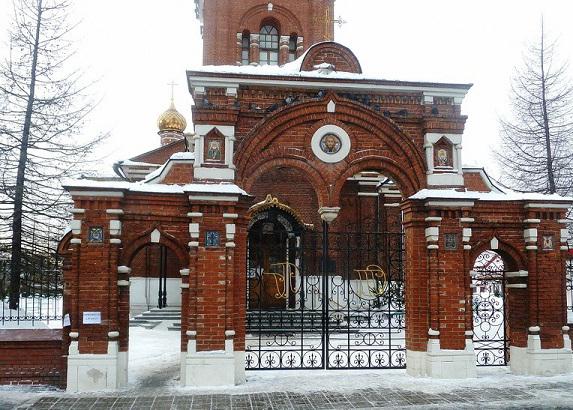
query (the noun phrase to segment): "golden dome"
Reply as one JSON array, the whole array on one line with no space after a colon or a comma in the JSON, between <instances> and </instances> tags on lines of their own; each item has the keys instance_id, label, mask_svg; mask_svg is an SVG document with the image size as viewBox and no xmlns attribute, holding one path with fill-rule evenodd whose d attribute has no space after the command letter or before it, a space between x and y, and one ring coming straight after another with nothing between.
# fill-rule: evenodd
<instances>
[{"instance_id":1,"label":"golden dome","mask_svg":"<svg viewBox=\"0 0 573 410\"><path fill-rule=\"evenodd\" d=\"M183 115L178 112L175 108L173 100L172 99L169 109L160 116L158 120L158 127L160 132L165 131L183 132L187 126L187 123Z\"/></svg>"}]
</instances>

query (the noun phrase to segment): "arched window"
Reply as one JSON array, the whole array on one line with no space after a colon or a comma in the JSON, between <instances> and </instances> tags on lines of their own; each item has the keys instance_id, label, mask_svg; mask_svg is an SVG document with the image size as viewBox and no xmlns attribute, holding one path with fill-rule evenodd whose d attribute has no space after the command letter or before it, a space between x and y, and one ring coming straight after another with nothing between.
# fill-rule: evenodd
<instances>
[{"instance_id":1,"label":"arched window","mask_svg":"<svg viewBox=\"0 0 573 410\"><path fill-rule=\"evenodd\" d=\"M278 65L279 59L279 33L276 27L269 25L264 25L260 31L260 65Z\"/></svg>"},{"instance_id":2,"label":"arched window","mask_svg":"<svg viewBox=\"0 0 573 410\"><path fill-rule=\"evenodd\" d=\"M241 63L242 65L246 65L250 64L250 33L245 31L242 35L241 48Z\"/></svg>"},{"instance_id":3,"label":"arched window","mask_svg":"<svg viewBox=\"0 0 573 410\"><path fill-rule=\"evenodd\" d=\"M298 39L296 34L294 34L290 36L289 43L289 50L288 61L291 62L295 60L296 60L297 49L297 45Z\"/></svg>"}]
</instances>

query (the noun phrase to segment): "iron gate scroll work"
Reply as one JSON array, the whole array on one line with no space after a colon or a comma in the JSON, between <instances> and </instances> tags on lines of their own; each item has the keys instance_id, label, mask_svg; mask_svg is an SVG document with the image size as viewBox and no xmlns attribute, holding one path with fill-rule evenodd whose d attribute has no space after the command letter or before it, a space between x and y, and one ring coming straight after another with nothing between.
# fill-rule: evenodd
<instances>
[{"instance_id":1,"label":"iron gate scroll work","mask_svg":"<svg viewBox=\"0 0 573 410\"><path fill-rule=\"evenodd\" d=\"M508 362L509 342L506 319L506 302L505 271L503 261L497 253L491 251L487 251L478 256L472 275L472 286L473 292L472 301L473 309L474 349L476 353L476 362L478 366L505 366Z\"/></svg>"},{"instance_id":2,"label":"iron gate scroll work","mask_svg":"<svg viewBox=\"0 0 573 410\"><path fill-rule=\"evenodd\" d=\"M404 243L402 233L370 232L337 232L291 231L283 229L273 229L270 225L250 232L249 239L247 286L247 308L246 369L296 369L405 368L405 340L404 277Z\"/></svg>"}]
</instances>

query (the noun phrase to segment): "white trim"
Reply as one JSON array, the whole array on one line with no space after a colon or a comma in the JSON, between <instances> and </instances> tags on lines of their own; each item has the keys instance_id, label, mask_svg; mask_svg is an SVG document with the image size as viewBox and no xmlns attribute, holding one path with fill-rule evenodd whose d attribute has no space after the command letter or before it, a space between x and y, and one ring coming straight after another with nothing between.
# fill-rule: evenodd
<instances>
[{"instance_id":1,"label":"white trim","mask_svg":"<svg viewBox=\"0 0 573 410\"><path fill-rule=\"evenodd\" d=\"M132 271L132 269L126 266L118 266L118 270L117 268L118 273L123 274L130 274Z\"/></svg>"},{"instance_id":2,"label":"white trim","mask_svg":"<svg viewBox=\"0 0 573 410\"><path fill-rule=\"evenodd\" d=\"M190 269L181 269L179 272L181 276L189 276L190 272Z\"/></svg>"},{"instance_id":3,"label":"white trim","mask_svg":"<svg viewBox=\"0 0 573 410\"><path fill-rule=\"evenodd\" d=\"M257 78L251 75L244 78L225 78L223 73L218 77L210 77L192 76L188 72L188 81L190 88L197 89L197 87L223 88L232 87L238 87L239 85L268 87L277 88L290 88L346 90L361 90L369 92L420 92L430 94L436 97L443 97L464 98L469 90L455 88L405 85L376 84L375 82L360 82L350 79L346 82L339 78L327 79L327 81L308 81L304 77L302 82L298 76L296 80L283 80L275 78L270 79L262 78Z\"/></svg>"},{"instance_id":4,"label":"white trim","mask_svg":"<svg viewBox=\"0 0 573 410\"><path fill-rule=\"evenodd\" d=\"M189 212L188 214L187 212L187 217L192 218L199 218L203 217L203 213L199 212Z\"/></svg>"},{"instance_id":5,"label":"white trim","mask_svg":"<svg viewBox=\"0 0 573 410\"><path fill-rule=\"evenodd\" d=\"M311 147L314 154L317 157L323 162L331 164L337 163L345 159L351 151L351 139L347 132L342 127L330 124L329 125L325 125L319 128L314 134L311 141ZM328 154L324 152L320 146L321 139L328 134L334 134L340 139L341 146L338 152L334 154Z\"/></svg>"},{"instance_id":6,"label":"white trim","mask_svg":"<svg viewBox=\"0 0 573 410\"><path fill-rule=\"evenodd\" d=\"M425 205L427 207L473 207L475 203L474 201L466 201L462 200L458 201L452 200L444 201L435 200L431 201L427 201Z\"/></svg>"},{"instance_id":7,"label":"white trim","mask_svg":"<svg viewBox=\"0 0 573 410\"><path fill-rule=\"evenodd\" d=\"M444 219L441 217L426 217L425 220L425 222L440 222Z\"/></svg>"},{"instance_id":8,"label":"white trim","mask_svg":"<svg viewBox=\"0 0 573 410\"><path fill-rule=\"evenodd\" d=\"M106 212L107 214L112 215L123 215L124 213L123 209L107 209Z\"/></svg>"},{"instance_id":9,"label":"white trim","mask_svg":"<svg viewBox=\"0 0 573 410\"><path fill-rule=\"evenodd\" d=\"M549 203L528 203L523 206L526 208L537 208L558 209L569 209L573 204L571 202L567 204Z\"/></svg>"},{"instance_id":10,"label":"white trim","mask_svg":"<svg viewBox=\"0 0 573 410\"><path fill-rule=\"evenodd\" d=\"M373 192L358 192L358 194L356 195L363 197L379 197L380 195L379 193Z\"/></svg>"},{"instance_id":11,"label":"white trim","mask_svg":"<svg viewBox=\"0 0 573 410\"><path fill-rule=\"evenodd\" d=\"M524 222L522 223L537 224L541 223L541 219L526 219L522 221Z\"/></svg>"},{"instance_id":12,"label":"white trim","mask_svg":"<svg viewBox=\"0 0 573 410\"><path fill-rule=\"evenodd\" d=\"M119 245L122 243L121 239L117 238L113 238L109 240L110 244Z\"/></svg>"},{"instance_id":13,"label":"white trim","mask_svg":"<svg viewBox=\"0 0 573 410\"><path fill-rule=\"evenodd\" d=\"M327 105L327 113L335 113L336 111L336 103L332 100L331 99Z\"/></svg>"},{"instance_id":14,"label":"white trim","mask_svg":"<svg viewBox=\"0 0 573 410\"><path fill-rule=\"evenodd\" d=\"M427 182L429 186L464 186L464 180L463 175L456 173L452 172L450 173L432 173L427 176Z\"/></svg>"},{"instance_id":15,"label":"white trim","mask_svg":"<svg viewBox=\"0 0 573 410\"><path fill-rule=\"evenodd\" d=\"M192 201L207 201L220 202L218 201L225 202L238 202L239 198L238 196L220 196L198 195L189 195L189 200Z\"/></svg>"},{"instance_id":16,"label":"white trim","mask_svg":"<svg viewBox=\"0 0 573 410\"><path fill-rule=\"evenodd\" d=\"M463 136L463 134L438 133L426 133L424 137L424 144L434 144L438 142L443 136L453 145L461 144Z\"/></svg>"},{"instance_id":17,"label":"white trim","mask_svg":"<svg viewBox=\"0 0 573 410\"><path fill-rule=\"evenodd\" d=\"M104 197L117 197L121 198L125 197L123 192L111 191L70 191L70 195L73 197L74 196L83 196Z\"/></svg>"},{"instance_id":18,"label":"white trim","mask_svg":"<svg viewBox=\"0 0 573 410\"><path fill-rule=\"evenodd\" d=\"M205 179L224 180L228 180L232 181L235 177L235 170L232 168L212 168L200 166L195 168L194 173L194 178L200 180Z\"/></svg>"},{"instance_id":19,"label":"white trim","mask_svg":"<svg viewBox=\"0 0 573 410\"><path fill-rule=\"evenodd\" d=\"M130 281L128 280L118 280L117 283L118 286L121 287L129 287L130 285Z\"/></svg>"},{"instance_id":20,"label":"white trim","mask_svg":"<svg viewBox=\"0 0 573 410\"><path fill-rule=\"evenodd\" d=\"M202 137L206 136L208 133L214 129L217 129L223 136L228 137L235 137L235 127L227 125L214 125L196 124L195 127L195 132L197 136ZM236 88L239 86L234 86L232 87L226 87L229 88Z\"/></svg>"},{"instance_id":21,"label":"white trim","mask_svg":"<svg viewBox=\"0 0 573 410\"><path fill-rule=\"evenodd\" d=\"M463 223L473 223L475 222L475 218L462 217L461 219L460 217L460 222Z\"/></svg>"},{"instance_id":22,"label":"white trim","mask_svg":"<svg viewBox=\"0 0 573 410\"><path fill-rule=\"evenodd\" d=\"M223 213L223 218L230 219L238 219L239 217L239 215L235 213Z\"/></svg>"},{"instance_id":23,"label":"white trim","mask_svg":"<svg viewBox=\"0 0 573 410\"><path fill-rule=\"evenodd\" d=\"M81 239L77 238L74 238L70 240L70 244L81 244L82 240L81 242Z\"/></svg>"},{"instance_id":24,"label":"white trim","mask_svg":"<svg viewBox=\"0 0 573 410\"><path fill-rule=\"evenodd\" d=\"M402 205L399 203L385 203L384 206L387 207L399 207Z\"/></svg>"},{"instance_id":25,"label":"white trim","mask_svg":"<svg viewBox=\"0 0 573 410\"><path fill-rule=\"evenodd\" d=\"M523 289L527 288L527 284L523 284L519 283L521 284L506 284L505 287L509 289Z\"/></svg>"},{"instance_id":26,"label":"white trim","mask_svg":"<svg viewBox=\"0 0 573 410\"><path fill-rule=\"evenodd\" d=\"M514 272L506 272L505 275L506 278L523 277L528 277L529 274L528 271L522 270Z\"/></svg>"},{"instance_id":27,"label":"white trim","mask_svg":"<svg viewBox=\"0 0 573 410\"><path fill-rule=\"evenodd\" d=\"M86 210L85 209L75 208L70 210L70 213L75 214L84 214Z\"/></svg>"}]
</instances>

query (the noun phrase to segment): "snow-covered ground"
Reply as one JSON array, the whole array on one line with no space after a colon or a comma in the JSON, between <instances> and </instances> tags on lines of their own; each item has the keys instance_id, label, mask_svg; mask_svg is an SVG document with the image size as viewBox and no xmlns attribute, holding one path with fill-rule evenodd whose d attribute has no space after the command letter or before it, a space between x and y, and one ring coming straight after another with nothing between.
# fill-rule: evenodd
<instances>
[{"instance_id":1,"label":"snow-covered ground","mask_svg":"<svg viewBox=\"0 0 573 410\"><path fill-rule=\"evenodd\" d=\"M241 386L218 388L182 388L179 383L180 337L179 332L168 331L165 323L154 329L130 328L129 386L119 393L104 393L108 395L132 396L147 395L183 395L212 393L225 394L237 394L283 392L310 393L319 391L345 393L368 389L391 389L436 394L457 391L461 389L482 390L486 394L492 390L507 387L528 389L539 398L535 405L559 405L573 408L573 375L550 377L528 377L511 375L508 367L486 368L478 368L478 378L462 380L438 380L426 378L414 378L407 375L405 370L344 370L336 371L319 370L251 371L247 372L247 383ZM12 405L45 396L67 396L64 392L44 387L5 387L0 387L0 408L8 408ZM504 403L499 402L494 405L505 407L516 404L509 402ZM104 392L86 394L90 396L101 396Z\"/></svg>"},{"instance_id":2,"label":"snow-covered ground","mask_svg":"<svg viewBox=\"0 0 573 410\"><path fill-rule=\"evenodd\" d=\"M173 387L179 383L180 352L180 332L167 330L168 322L163 322L153 329L146 329L138 327L134 327L130 328L130 338L128 372L128 384L130 388L143 387L152 387L159 384L160 385Z\"/></svg>"}]
</instances>

